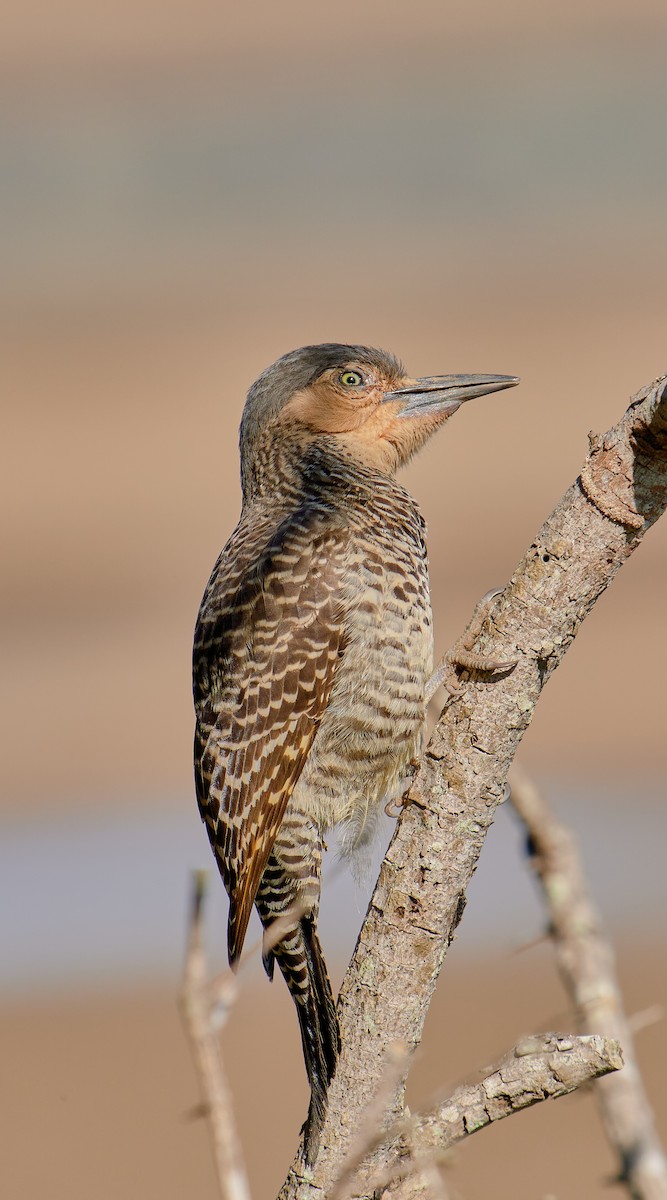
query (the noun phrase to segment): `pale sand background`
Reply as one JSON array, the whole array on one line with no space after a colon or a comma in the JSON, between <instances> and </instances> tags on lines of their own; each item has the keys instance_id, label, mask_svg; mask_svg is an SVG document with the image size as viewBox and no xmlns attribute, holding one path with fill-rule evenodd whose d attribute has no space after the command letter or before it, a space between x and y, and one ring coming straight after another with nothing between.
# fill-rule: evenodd
<instances>
[{"instance_id":1,"label":"pale sand background","mask_svg":"<svg viewBox=\"0 0 667 1200\"><path fill-rule=\"evenodd\" d=\"M451 644L480 594L503 581L584 458L588 429L605 429L622 413L629 394L665 369L665 10L656 3L447 5L245 5L150 3L81 5L9 4L0 51L1 392L4 400L2 661L3 811L10 830L32 822L43 855L54 825L125 809L130 847L133 809L191 807L189 660L193 620L209 568L238 514L236 431L246 386L277 354L310 340L360 340L394 349L414 374L472 370L521 374L522 387L464 409L404 476L428 516L438 648ZM177 962L153 988L126 975L102 998L82 968L51 997L37 970L19 1013L15 979L3 1020L2 1121L7 1196L214 1195L203 1131L181 1119L197 1094L174 1013ZM605 858L605 788L627 789L629 856L641 876L642 846L631 815L644 796L664 801L664 618L667 530L657 528L599 605L545 694L523 750L524 761L542 777L583 780L599 815L598 859ZM462 1038L440 1047L433 1016L422 1087L464 1075L528 1029L570 1022L543 950L511 959L504 948L481 963L454 957L441 986L442 1022L455 1013ZM464 1194L516 1197L615 1195L602 1187L611 1165L585 1097L522 1117L470 1143L455 1175ZM257 1197L269 1196L288 1160L306 1101L300 1055L288 999L279 986L250 990L228 1042ZM631 1010L665 1000L664 884L656 881L621 955ZM6 923L20 930L22 909L41 905L52 942L77 936L58 925L58 906L37 879L25 901L14 891L2 902ZM641 1034L640 1045L664 1128L665 1023ZM181 891L191 860L186 854L174 885ZM93 883L80 905L98 904ZM63 889L72 867L63 853ZM290 1085L272 1093L275 1074Z\"/></svg>"}]
</instances>

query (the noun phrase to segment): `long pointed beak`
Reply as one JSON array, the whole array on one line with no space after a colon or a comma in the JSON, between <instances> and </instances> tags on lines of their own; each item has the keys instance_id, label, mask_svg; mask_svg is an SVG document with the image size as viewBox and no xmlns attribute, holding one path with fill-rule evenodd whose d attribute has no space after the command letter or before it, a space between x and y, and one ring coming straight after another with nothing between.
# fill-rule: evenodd
<instances>
[{"instance_id":1,"label":"long pointed beak","mask_svg":"<svg viewBox=\"0 0 667 1200\"><path fill-rule=\"evenodd\" d=\"M404 400L403 406L397 415L402 418L428 414L442 414L451 415L465 402L478 396L512 387L519 383L519 377L496 375L448 375L444 376L421 378L393 391L385 393L383 401Z\"/></svg>"}]
</instances>

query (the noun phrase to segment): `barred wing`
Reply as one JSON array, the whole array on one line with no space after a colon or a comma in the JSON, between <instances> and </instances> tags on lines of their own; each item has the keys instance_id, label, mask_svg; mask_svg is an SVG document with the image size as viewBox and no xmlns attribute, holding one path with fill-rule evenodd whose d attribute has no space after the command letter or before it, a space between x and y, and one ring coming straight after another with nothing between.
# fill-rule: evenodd
<instances>
[{"instance_id":1,"label":"barred wing","mask_svg":"<svg viewBox=\"0 0 667 1200\"><path fill-rule=\"evenodd\" d=\"M199 803L230 899L228 946L231 963L239 958L256 893L288 802L303 767L327 704L345 641L341 593L347 535L341 527L331 527L325 513L299 513L279 527L267 544L262 528L251 533L241 525L218 562L204 598L196 631L194 663L196 711L195 770ZM265 539L259 553L253 541Z\"/></svg>"}]
</instances>

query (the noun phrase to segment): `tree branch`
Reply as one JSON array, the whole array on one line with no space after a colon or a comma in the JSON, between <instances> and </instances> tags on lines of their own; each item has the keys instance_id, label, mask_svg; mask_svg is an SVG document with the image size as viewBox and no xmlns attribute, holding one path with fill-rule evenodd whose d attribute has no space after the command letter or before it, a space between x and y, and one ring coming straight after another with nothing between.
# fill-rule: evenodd
<instances>
[{"instance_id":1,"label":"tree branch","mask_svg":"<svg viewBox=\"0 0 667 1200\"><path fill-rule=\"evenodd\" d=\"M621 1069L623 1060L618 1042L598 1035L578 1036L547 1033L524 1039L511 1050L480 1081L462 1084L448 1097L426 1113L407 1118L391 1131L392 1141L387 1140L386 1153L391 1159L383 1171L367 1170L356 1186L354 1195L378 1195L381 1189L399 1176L409 1174L411 1157L424 1161L431 1152L440 1156L459 1142L494 1122L548 1099L557 1099L598 1077ZM392 1191L392 1197L401 1193Z\"/></svg>"},{"instance_id":2,"label":"tree branch","mask_svg":"<svg viewBox=\"0 0 667 1200\"><path fill-rule=\"evenodd\" d=\"M618 425L601 437L591 436L590 452L579 477L546 521L487 618L473 648L486 658L519 660L515 669L501 677L466 676L467 682L446 703L409 794L409 801L390 845L338 1000L343 1049L331 1090L319 1157L311 1172L298 1155L280 1195L282 1199L317 1200L339 1172L369 1099L377 1093L388 1044L397 1040L416 1047L443 960L464 910L466 890L498 803L503 799L507 772L546 681L559 664L593 605L667 504L667 376L639 393ZM391 1122L403 1112L403 1084L397 1087L386 1118Z\"/></svg>"},{"instance_id":3,"label":"tree branch","mask_svg":"<svg viewBox=\"0 0 667 1200\"><path fill-rule=\"evenodd\" d=\"M620 1070L624 1063L618 1041L597 1035L575 1036L550 1033L524 1039L508 1052L489 1074L479 1082L463 1084L436 1108L415 1122L412 1135L413 1146L420 1150L435 1148L446 1149L490 1124L547 1099L560 1098L593 1079Z\"/></svg>"},{"instance_id":4,"label":"tree branch","mask_svg":"<svg viewBox=\"0 0 667 1200\"><path fill-rule=\"evenodd\" d=\"M541 883L550 916L550 926L561 976L577 1007L581 1027L619 1040L626 1064L623 1072L595 1089L601 1119L611 1145L618 1153L621 1166L620 1175L634 1200L667 1200L667 1161L656 1131L652 1111L644 1090L616 976L613 952L588 892L576 842L570 831L558 822L546 801L531 782L514 766L512 774L512 803L528 832L532 867Z\"/></svg>"}]
</instances>

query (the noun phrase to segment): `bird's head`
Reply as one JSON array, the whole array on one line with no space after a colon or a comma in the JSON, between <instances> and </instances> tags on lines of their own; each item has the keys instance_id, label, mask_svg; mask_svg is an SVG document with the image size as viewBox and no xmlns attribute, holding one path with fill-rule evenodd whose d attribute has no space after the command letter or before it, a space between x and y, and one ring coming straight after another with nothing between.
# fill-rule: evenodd
<instances>
[{"instance_id":1,"label":"bird's head","mask_svg":"<svg viewBox=\"0 0 667 1200\"><path fill-rule=\"evenodd\" d=\"M361 346L331 343L300 348L289 353L267 368L249 390L241 425L241 458L245 492L259 445L283 441L304 450L309 443L325 438L328 447L386 474L393 475L466 400L518 384L517 377L494 375L449 375L414 379L407 375L398 359L383 351Z\"/></svg>"}]
</instances>

